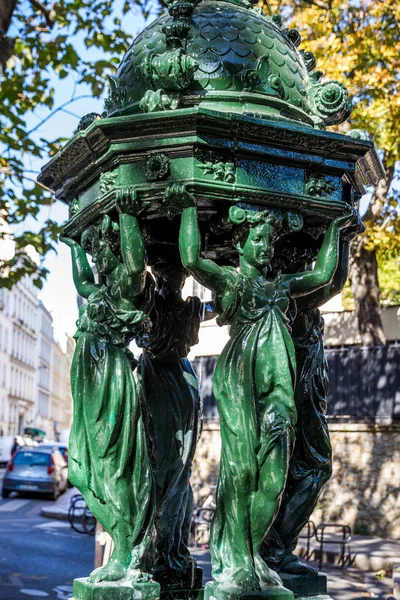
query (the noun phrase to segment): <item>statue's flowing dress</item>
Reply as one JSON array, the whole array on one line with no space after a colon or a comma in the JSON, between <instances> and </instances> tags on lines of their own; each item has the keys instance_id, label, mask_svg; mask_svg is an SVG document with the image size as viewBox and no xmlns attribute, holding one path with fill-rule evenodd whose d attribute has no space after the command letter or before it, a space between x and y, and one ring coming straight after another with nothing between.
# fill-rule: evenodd
<instances>
[{"instance_id":1,"label":"statue's flowing dress","mask_svg":"<svg viewBox=\"0 0 400 600\"><path fill-rule=\"evenodd\" d=\"M142 406L155 479L157 511L155 521L157 533L156 545L158 557L156 567L182 568L182 559L190 557L187 547L193 507L192 491L189 482L201 421L201 410L198 379L187 357L192 345L197 343L200 323L200 299L190 298L179 304L173 304L156 292L154 306L149 316L150 327L140 330L135 342L144 349L139 364Z\"/></svg>"},{"instance_id":2,"label":"statue's flowing dress","mask_svg":"<svg viewBox=\"0 0 400 600\"><path fill-rule=\"evenodd\" d=\"M289 559L297 544L298 536L310 517L315 507L322 488L331 475L332 453L326 416L328 388L328 371L323 342L323 332L324 322L317 307L299 313L293 325L293 341L296 353L297 371L297 381L295 391L295 403L298 415L296 430L296 442L290 463L287 483L284 497L279 514L263 545L262 554L273 569Z\"/></svg>"},{"instance_id":3,"label":"statue's flowing dress","mask_svg":"<svg viewBox=\"0 0 400 600\"><path fill-rule=\"evenodd\" d=\"M219 583L229 583L230 576L246 582L247 574L253 573L258 559L258 548L254 548L255 538L258 545L266 531L260 534L262 507L274 478L268 459L275 446L284 438L288 441L289 455L293 444L296 415L294 400L294 391L296 367L294 347L290 334L290 320L288 316L295 309L287 285L279 275L274 281L267 281L262 277L255 280L236 273L230 297L231 301L219 318L219 324L230 323L230 339L218 360L214 377L214 391L219 412L222 443L220 478L217 496L217 508L212 527L212 539L213 577Z\"/></svg>"},{"instance_id":4,"label":"statue's flowing dress","mask_svg":"<svg viewBox=\"0 0 400 600\"><path fill-rule=\"evenodd\" d=\"M143 421L137 396L133 370L133 356L127 347L128 338L150 310L153 300L149 293L138 310L121 308L110 295L106 286L102 286L90 295L87 302L81 309L76 336L77 342L71 370L71 382L74 405L74 418L70 436L69 475L72 482L81 490L90 509L106 530L113 538L119 520L126 524L126 531L131 531L132 539L133 561L137 553L138 566L149 537L152 523L151 491L152 478L146 445Z\"/></svg>"}]
</instances>

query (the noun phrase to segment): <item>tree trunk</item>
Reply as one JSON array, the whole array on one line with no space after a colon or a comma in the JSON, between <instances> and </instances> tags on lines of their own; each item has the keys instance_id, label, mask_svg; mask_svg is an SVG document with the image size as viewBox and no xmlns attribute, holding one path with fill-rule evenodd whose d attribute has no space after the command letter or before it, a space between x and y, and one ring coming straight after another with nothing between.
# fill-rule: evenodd
<instances>
[{"instance_id":1,"label":"tree trunk","mask_svg":"<svg viewBox=\"0 0 400 600\"><path fill-rule=\"evenodd\" d=\"M4 77L3 76L7 61L11 57L14 46L14 39L6 37L6 34L10 25L13 13L15 9L17 0L0 0L0 78Z\"/></svg>"},{"instance_id":2,"label":"tree trunk","mask_svg":"<svg viewBox=\"0 0 400 600\"><path fill-rule=\"evenodd\" d=\"M362 344L366 346L381 345L386 344L386 338L383 329L379 299L380 295L377 260L375 250L371 250L366 247L367 237L365 233L352 243L350 263L350 281L355 303L355 310L358 323L358 328L361 338ZM386 177L378 183L373 193L369 207L363 219L367 226L375 221L381 214L393 180L395 170L393 166L386 167L389 157L384 155L384 161Z\"/></svg>"},{"instance_id":3,"label":"tree trunk","mask_svg":"<svg viewBox=\"0 0 400 600\"><path fill-rule=\"evenodd\" d=\"M375 346L384 345L386 341L382 323L379 299L380 293L378 277L376 255L374 250L370 250L365 247L365 237L361 236L352 243L350 266L350 277L351 287L355 302L355 309L359 332L363 346Z\"/></svg>"}]
</instances>

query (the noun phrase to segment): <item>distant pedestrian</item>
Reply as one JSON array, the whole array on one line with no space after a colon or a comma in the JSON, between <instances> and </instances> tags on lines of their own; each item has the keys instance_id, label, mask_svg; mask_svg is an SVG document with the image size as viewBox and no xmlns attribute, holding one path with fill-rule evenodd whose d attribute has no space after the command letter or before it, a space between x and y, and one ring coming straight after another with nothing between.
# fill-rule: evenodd
<instances>
[{"instance_id":1,"label":"distant pedestrian","mask_svg":"<svg viewBox=\"0 0 400 600\"><path fill-rule=\"evenodd\" d=\"M11 456L20 448L20 444L18 442L17 438L14 438L14 441L11 450Z\"/></svg>"}]
</instances>

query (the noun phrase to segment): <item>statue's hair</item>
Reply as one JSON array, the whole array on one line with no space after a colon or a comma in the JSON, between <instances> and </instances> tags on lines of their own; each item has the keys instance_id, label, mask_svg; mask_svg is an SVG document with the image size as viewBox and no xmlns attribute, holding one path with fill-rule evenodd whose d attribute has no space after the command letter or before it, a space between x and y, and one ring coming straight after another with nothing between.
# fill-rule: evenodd
<instances>
[{"instance_id":1,"label":"statue's hair","mask_svg":"<svg viewBox=\"0 0 400 600\"><path fill-rule=\"evenodd\" d=\"M81 235L81 245L83 249L84 249L86 253L91 254L92 250L92 241L94 236L96 232L96 225L90 225L90 226L83 230L83 231Z\"/></svg>"},{"instance_id":2,"label":"statue's hair","mask_svg":"<svg viewBox=\"0 0 400 600\"><path fill-rule=\"evenodd\" d=\"M298 213L276 209L255 210L254 208L250 209L239 205L230 206L229 214L227 222L233 225L233 236L235 241L244 244L249 234L250 228L254 227L262 223L266 223L271 225L276 236L281 230L294 231L299 231L303 225L303 217Z\"/></svg>"},{"instance_id":3,"label":"statue's hair","mask_svg":"<svg viewBox=\"0 0 400 600\"><path fill-rule=\"evenodd\" d=\"M95 236L101 236L105 238L113 254L120 260L122 260L120 241L120 232L118 224L113 221L109 215L104 215L100 221L90 226L82 232L81 239L81 245L87 253L91 254L91 245Z\"/></svg>"},{"instance_id":4,"label":"statue's hair","mask_svg":"<svg viewBox=\"0 0 400 600\"><path fill-rule=\"evenodd\" d=\"M187 270L180 263L161 260L154 263L151 268L155 279L156 280L157 288L160 289L166 284L167 286L171 275L180 272L182 276L182 285L188 274Z\"/></svg>"}]
</instances>

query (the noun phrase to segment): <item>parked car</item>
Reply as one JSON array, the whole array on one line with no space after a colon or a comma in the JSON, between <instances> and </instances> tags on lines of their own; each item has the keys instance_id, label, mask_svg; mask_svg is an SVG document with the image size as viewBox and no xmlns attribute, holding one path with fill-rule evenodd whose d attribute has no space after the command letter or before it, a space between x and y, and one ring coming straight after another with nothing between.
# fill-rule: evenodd
<instances>
[{"instance_id":1,"label":"parked car","mask_svg":"<svg viewBox=\"0 0 400 600\"><path fill-rule=\"evenodd\" d=\"M50 450L54 448L55 449L59 450L62 455L67 463L68 463L68 444L67 444L60 442L46 442L40 444L40 448Z\"/></svg>"},{"instance_id":2,"label":"parked car","mask_svg":"<svg viewBox=\"0 0 400 600\"><path fill-rule=\"evenodd\" d=\"M63 492L67 489L67 464L60 451L52 446L50 449L40 447L34 448L21 448L14 454L7 467L3 480L2 498L7 498L12 491L25 492L25 491L49 494L54 500Z\"/></svg>"},{"instance_id":3,"label":"parked car","mask_svg":"<svg viewBox=\"0 0 400 600\"><path fill-rule=\"evenodd\" d=\"M68 465L68 444L63 442L45 442L40 445L41 448L49 449L54 448L58 449L60 451ZM68 486L69 488L73 487L70 481L68 479Z\"/></svg>"}]
</instances>

